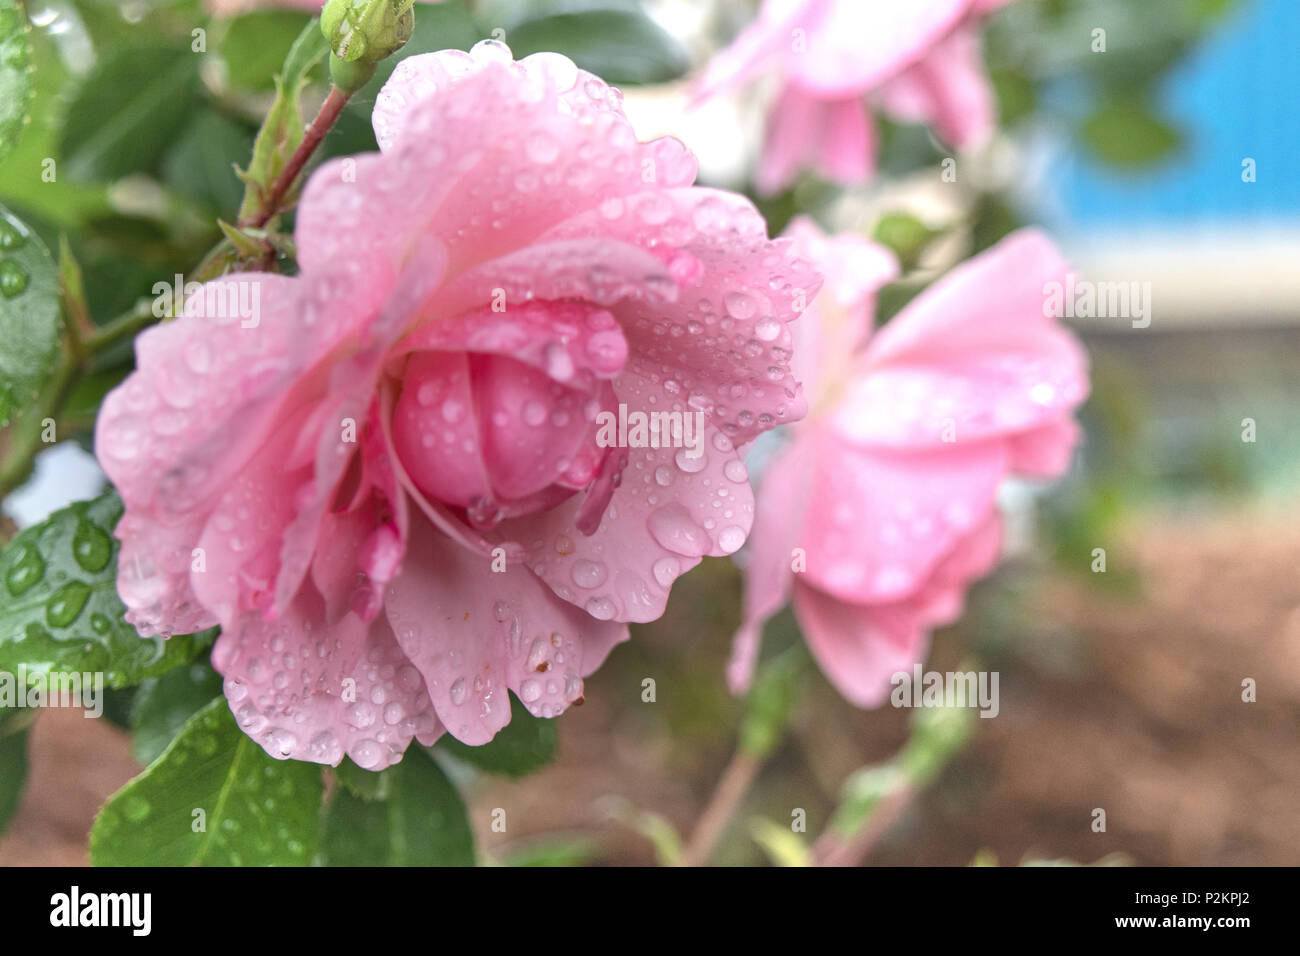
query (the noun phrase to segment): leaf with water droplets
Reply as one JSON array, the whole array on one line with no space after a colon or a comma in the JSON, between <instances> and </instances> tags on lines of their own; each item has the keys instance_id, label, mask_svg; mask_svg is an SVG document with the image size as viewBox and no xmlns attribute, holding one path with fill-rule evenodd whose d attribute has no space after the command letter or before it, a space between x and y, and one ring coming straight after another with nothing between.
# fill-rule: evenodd
<instances>
[{"instance_id":1,"label":"leaf with water droplets","mask_svg":"<svg viewBox=\"0 0 1300 956\"><path fill-rule=\"evenodd\" d=\"M212 633L143 639L123 617L125 609L116 591L116 542L111 533L124 510L115 492L90 501L76 503L18 534L0 553L0 669L14 672L23 664L29 673L68 672L102 672L108 687L125 687L164 673L191 660L210 643Z\"/></svg>"},{"instance_id":2,"label":"leaf with water droplets","mask_svg":"<svg viewBox=\"0 0 1300 956\"><path fill-rule=\"evenodd\" d=\"M25 223L0 205L0 426L6 425L15 411L32 402L54 367L58 355L61 326L57 274L53 260L45 246Z\"/></svg>"},{"instance_id":3,"label":"leaf with water droplets","mask_svg":"<svg viewBox=\"0 0 1300 956\"><path fill-rule=\"evenodd\" d=\"M532 773L554 760L557 746L557 725L553 720L534 717L511 692L511 720L490 742L479 746L468 746L448 734L441 738L438 746L454 756L487 771L518 777Z\"/></svg>"},{"instance_id":4,"label":"leaf with water droplets","mask_svg":"<svg viewBox=\"0 0 1300 956\"><path fill-rule=\"evenodd\" d=\"M275 760L240 730L223 697L218 697L192 716L169 747L145 771L112 796L98 814L90 837L91 862L96 866L271 865L307 865L315 851L323 788L321 768L311 763Z\"/></svg>"},{"instance_id":5,"label":"leaf with water droplets","mask_svg":"<svg viewBox=\"0 0 1300 956\"><path fill-rule=\"evenodd\" d=\"M375 781L371 797L359 796L347 784L336 792L327 811L319 861L330 866L472 866L475 861L472 833L460 795L440 767L414 747L398 764L378 774L365 774Z\"/></svg>"},{"instance_id":6,"label":"leaf with water droplets","mask_svg":"<svg viewBox=\"0 0 1300 956\"><path fill-rule=\"evenodd\" d=\"M28 112L32 96L30 28L21 5L15 0L0 0L0 162L11 152L28 120Z\"/></svg>"}]
</instances>

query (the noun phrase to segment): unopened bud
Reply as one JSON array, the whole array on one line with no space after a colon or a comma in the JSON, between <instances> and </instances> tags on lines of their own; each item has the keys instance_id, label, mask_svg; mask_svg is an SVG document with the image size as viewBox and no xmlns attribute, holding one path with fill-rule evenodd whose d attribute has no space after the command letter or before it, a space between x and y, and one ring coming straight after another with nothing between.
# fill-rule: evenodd
<instances>
[{"instance_id":1,"label":"unopened bud","mask_svg":"<svg viewBox=\"0 0 1300 956\"><path fill-rule=\"evenodd\" d=\"M330 73L334 85L348 93L354 92L366 83L374 73L376 64L402 47L410 37L414 22L414 0L328 0L321 14L321 31L331 46Z\"/></svg>"}]
</instances>

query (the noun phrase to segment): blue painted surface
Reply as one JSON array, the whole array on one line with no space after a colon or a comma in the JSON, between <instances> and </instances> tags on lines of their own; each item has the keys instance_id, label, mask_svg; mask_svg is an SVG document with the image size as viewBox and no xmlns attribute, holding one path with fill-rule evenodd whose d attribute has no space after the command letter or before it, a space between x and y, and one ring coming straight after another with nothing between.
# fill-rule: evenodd
<instances>
[{"instance_id":1,"label":"blue painted surface","mask_svg":"<svg viewBox=\"0 0 1300 956\"><path fill-rule=\"evenodd\" d=\"M1063 166L1058 196L1067 224L1082 228L1222 224L1300 223L1300 0L1251 0L1226 19L1166 77L1161 89L1161 113L1181 125L1188 135L1184 150L1169 162L1137 173L1119 172L1082 158L1078 152ZM1256 161L1256 183L1242 183L1242 160L1248 156Z\"/></svg>"}]
</instances>

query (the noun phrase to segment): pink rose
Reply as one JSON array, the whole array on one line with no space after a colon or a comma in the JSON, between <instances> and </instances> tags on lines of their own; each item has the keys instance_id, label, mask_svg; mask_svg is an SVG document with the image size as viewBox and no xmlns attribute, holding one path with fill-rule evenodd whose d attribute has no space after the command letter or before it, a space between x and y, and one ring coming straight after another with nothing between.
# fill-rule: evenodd
<instances>
[{"instance_id":1,"label":"pink rose","mask_svg":"<svg viewBox=\"0 0 1300 956\"><path fill-rule=\"evenodd\" d=\"M555 716L583 695L583 680L627 634L626 623L660 616L674 579L707 556L733 553L749 533L754 502L737 447L806 410L790 368L792 303L816 292L818 278L738 195L693 186L696 160L675 138L638 143L615 90L556 54L539 54L515 63L506 47L490 43L403 60L379 96L373 120L381 152L328 161L307 182L297 216L298 277L237 273L189 295L184 316L139 336L136 372L107 398L98 423L96 453L125 502L118 586L131 620L145 635L223 626L212 656L239 724L274 756L337 764L345 753L372 770L398 761L412 738L428 744L445 729L469 744L485 743L510 719L507 687L537 716ZM702 426L690 447L610 447L599 431L612 417L669 413Z\"/></svg>"},{"instance_id":2,"label":"pink rose","mask_svg":"<svg viewBox=\"0 0 1300 956\"><path fill-rule=\"evenodd\" d=\"M790 183L801 168L813 168L832 181L852 184L867 181L874 172L875 136L864 98L872 96L885 111L903 122L927 124L948 143L961 149L979 144L994 129L994 97L983 70L977 25L980 18L1009 0L908 0L904 2L869 2L865 0L765 0L758 19L712 59L696 93L702 99L747 81L771 66L781 75L781 91L771 113L756 182L762 193L777 192Z\"/></svg>"},{"instance_id":3,"label":"pink rose","mask_svg":"<svg viewBox=\"0 0 1300 956\"><path fill-rule=\"evenodd\" d=\"M1079 433L1070 413L1087 395L1086 356L1071 333L1046 314L1044 284L1065 279L1066 265L1045 235L1024 229L944 276L871 336L875 291L892 277L896 268L889 253L859 237L825 238L806 220L791 226L797 249L825 271L826 287L796 325L796 355L808 357L796 370L808 391L810 414L762 476L747 570L744 615L728 674L734 690L745 689L752 675L763 623L790 600L809 647L832 683L858 706L876 706L888 695L890 676L922 659L929 630L958 618L967 584L992 570L1000 550L1000 522L994 499L998 484L1008 475L1056 477L1066 470Z\"/></svg>"}]
</instances>

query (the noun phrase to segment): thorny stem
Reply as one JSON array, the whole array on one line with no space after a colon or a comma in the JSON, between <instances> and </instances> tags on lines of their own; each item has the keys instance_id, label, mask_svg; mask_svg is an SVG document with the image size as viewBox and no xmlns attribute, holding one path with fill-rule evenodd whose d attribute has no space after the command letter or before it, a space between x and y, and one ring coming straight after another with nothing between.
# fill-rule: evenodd
<instances>
[{"instance_id":1,"label":"thorny stem","mask_svg":"<svg viewBox=\"0 0 1300 956\"><path fill-rule=\"evenodd\" d=\"M306 128L302 140L272 187L257 215L249 219L240 219L239 226L261 228L276 214L281 211L280 207L293 184L324 137L337 120L352 94L343 92L336 86L332 87L318 114Z\"/></svg>"},{"instance_id":2,"label":"thorny stem","mask_svg":"<svg viewBox=\"0 0 1300 956\"><path fill-rule=\"evenodd\" d=\"M738 749L723 773L681 856L680 866L700 866L706 863L723 832L752 785L762 765L762 760L742 749Z\"/></svg>"}]
</instances>

